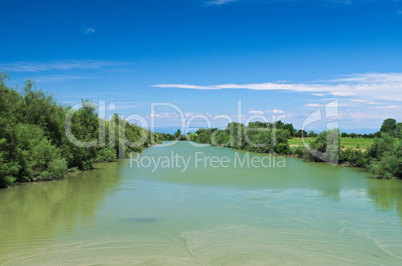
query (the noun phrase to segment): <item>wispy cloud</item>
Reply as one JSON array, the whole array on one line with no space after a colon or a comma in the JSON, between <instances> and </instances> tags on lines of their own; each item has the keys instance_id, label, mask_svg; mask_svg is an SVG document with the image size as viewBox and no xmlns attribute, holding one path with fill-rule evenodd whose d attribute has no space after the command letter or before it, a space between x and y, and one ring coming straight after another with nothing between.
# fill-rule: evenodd
<instances>
[{"instance_id":1,"label":"wispy cloud","mask_svg":"<svg viewBox=\"0 0 402 266\"><path fill-rule=\"evenodd\" d=\"M251 110L248 112L252 115L264 115L265 112L263 111L255 110Z\"/></svg>"},{"instance_id":2,"label":"wispy cloud","mask_svg":"<svg viewBox=\"0 0 402 266\"><path fill-rule=\"evenodd\" d=\"M323 106L322 104L318 104L310 103L311 104L307 104L303 105L306 107L310 107L319 108Z\"/></svg>"},{"instance_id":3,"label":"wispy cloud","mask_svg":"<svg viewBox=\"0 0 402 266\"><path fill-rule=\"evenodd\" d=\"M274 109L273 108L272 113L277 114L282 114L286 112L283 110L278 109Z\"/></svg>"},{"instance_id":4,"label":"wispy cloud","mask_svg":"<svg viewBox=\"0 0 402 266\"><path fill-rule=\"evenodd\" d=\"M146 102L114 102L115 110L119 110L132 109L138 108L143 106L147 104Z\"/></svg>"},{"instance_id":5,"label":"wispy cloud","mask_svg":"<svg viewBox=\"0 0 402 266\"><path fill-rule=\"evenodd\" d=\"M368 101L380 100L391 101L402 101L402 73L369 73L365 74L358 74L345 76L339 79L322 81L313 84L295 83L291 84L273 83L230 84L212 85L205 86L186 84L163 84L153 85L153 87L166 88L176 88L202 90L210 90L235 89L266 91L287 91L312 93L318 96L321 96L327 94L338 97L345 97L353 99L362 99Z\"/></svg>"},{"instance_id":6,"label":"wispy cloud","mask_svg":"<svg viewBox=\"0 0 402 266\"><path fill-rule=\"evenodd\" d=\"M35 82L40 82L47 83L64 81L69 80L73 80L92 79L96 79L101 77L87 76L40 76L35 78Z\"/></svg>"},{"instance_id":7,"label":"wispy cloud","mask_svg":"<svg viewBox=\"0 0 402 266\"><path fill-rule=\"evenodd\" d=\"M89 27L85 29L83 34L86 35L90 34L94 34L95 32L95 30L91 27Z\"/></svg>"},{"instance_id":8,"label":"wispy cloud","mask_svg":"<svg viewBox=\"0 0 402 266\"><path fill-rule=\"evenodd\" d=\"M388 82L386 83L395 82L402 82L402 73L377 73L374 72L370 73L361 73L349 75L340 75L343 77L341 78L329 80L323 80L325 81L335 83L343 82L356 83L370 84L377 83L381 83Z\"/></svg>"},{"instance_id":9,"label":"wispy cloud","mask_svg":"<svg viewBox=\"0 0 402 266\"><path fill-rule=\"evenodd\" d=\"M402 110L402 106L394 105L388 105L384 106L377 106L373 108L382 109L398 109Z\"/></svg>"},{"instance_id":10,"label":"wispy cloud","mask_svg":"<svg viewBox=\"0 0 402 266\"><path fill-rule=\"evenodd\" d=\"M208 1L207 0L206 5L212 5L219 6L232 2L239 1L237 0L210 0L212 1Z\"/></svg>"},{"instance_id":11,"label":"wispy cloud","mask_svg":"<svg viewBox=\"0 0 402 266\"><path fill-rule=\"evenodd\" d=\"M283 114L286 112L283 110L278 109L275 109L271 110L267 110L263 111L257 110L251 110L250 109L249 114L254 115L258 115L271 114L280 115L278 114Z\"/></svg>"},{"instance_id":12,"label":"wispy cloud","mask_svg":"<svg viewBox=\"0 0 402 266\"><path fill-rule=\"evenodd\" d=\"M34 62L20 61L0 64L0 71L13 72L37 72L48 71L61 70L84 69L100 69L115 66L132 65L129 63L113 61L87 60L66 60L64 61L40 62Z\"/></svg>"},{"instance_id":13,"label":"wispy cloud","mask_svg":"<svg viewBox=\"0 0 402 266\"><path fill-rule=\"evenodd\" d=\"M349 101L353 102L362 103L371 104L369 105L378 104L375 102L370 100L360 99L350 99Z\"/></svg>"}]
</instances>

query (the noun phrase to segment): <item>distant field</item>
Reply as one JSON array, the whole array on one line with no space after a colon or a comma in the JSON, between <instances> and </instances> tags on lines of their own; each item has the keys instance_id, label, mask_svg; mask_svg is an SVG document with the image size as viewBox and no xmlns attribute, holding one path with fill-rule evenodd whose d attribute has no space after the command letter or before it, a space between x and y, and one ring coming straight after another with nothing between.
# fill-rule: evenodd
<instances>
[{"instance_id":1,"label":"distant field","mask_svg":"<svg viewBox=\"0 0 402 266\"><path fill-rule=\"evenodd\" d=\"M360 149L366 149L373 143L374 139L354 138L341 138L341 147L344 148L357 148L359 144ZM289 139L289 145L303 145L303 140L295 138L296 139ZM315 140L315 138L304 138L304 144Z\"/></svg>"}]
</instances>

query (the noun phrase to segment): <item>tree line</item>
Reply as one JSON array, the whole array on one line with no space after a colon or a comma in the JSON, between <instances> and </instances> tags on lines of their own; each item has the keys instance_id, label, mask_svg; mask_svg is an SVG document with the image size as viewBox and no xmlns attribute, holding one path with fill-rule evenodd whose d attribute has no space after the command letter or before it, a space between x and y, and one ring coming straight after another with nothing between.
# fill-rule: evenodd
<instances>
[{"instance_id":1,"label":"tree line","mask_svg":"<svg viewBox=\"0 0 402 266\"><path fill-rule=\"evenodd\" d=\"M64 177L68 171L91 169L96 162L109 162L117 159L119 153L140 152L155 142L159 142L159 135L138 126L133 125L122 119L116 114L108 122L98 117L96 105L87 100L82 100L82 107L78 110L74 110L69 106L64 106L56 102L53 96L37 88L30 80L26 81L25 86L20 90L7 86L5 82L9 77L1 72L0 77L0 187L7 187L19 182L60 179ZM72 114L69 126L71 133L77 141L88 143L98 141L98 145L77 146L70 140L65 132L65 118L70 113Z\"/></svg>"},{"instance_id":2,"label":"tree line","mask_svg":"<svg viewBox=\"0 0 402 266\"><path fill-rule=\"evenodd\" d=\"M292 124L285 124L280 121L273 123L251 122L246 126L241 123L230 122L225 129L209 128L201 128L194 133L190 133L186 135L187 140L191 141L253 152L290 155L302 158L308 161L321 162L334 162L349 166L364 167L376 178L393 179L402 179L402 123L397 123L395 119L389 118L384 121L379 132L371 134L366 137L373 137L374 141L367 150L350 148L341 149L342 138L347 133L340 133L338 129L330 129L317 134L313 132L308 133L302 130L296 131ZM289 146L288 140L295 137L299 137L302 133L304 137L308 136L315 137L307 145L300 145L293 147ZM353 137L358 136L355 133Z\"/></svg>"},{"instance_id":3,"label":"tree line","mask_svg":"<svg viewBox=\"0 0 402 266\"><path fill-rule=\"evenodd\" d=\"M341 163L352 166L365 167L378 178L402 178L402 124L393 119L386 119L383 123L380 131L367 137L375 137L374 142L367 150L351 149L341 149L340 134L338 130L328 130L318 134L295 129L292 124L286 124L280 121L274 123L252 122L246 126L240 123L231 123L224 129L200 129L184 136L179 129L175 134L155 133L127 122L116 114L108 121L98 117L96 105L87 100L82 100L81 109L73 110L71 106L65 106L56 102L53 96L37 88L30 80L26 81L25 86L20 90L7 86L5 82L9 77L1 72L0 77L0 187L7 187L19 182L60 179L69 171L91 169L96 162L110 162L130 152L139 152L153 144L165 140L187 140L254 152L285 154L300 157L310 161L332 161L336 159ZM321 156L314 154L305 146L289 147L288 138L313 137L316 138L308 144L311 149L320 152ZM71 134L78 141L88 143L96 141L96 145L76 145L66 133L66 117L71 113L71 120L67 124Z\"/></svg>"}]
</instances>

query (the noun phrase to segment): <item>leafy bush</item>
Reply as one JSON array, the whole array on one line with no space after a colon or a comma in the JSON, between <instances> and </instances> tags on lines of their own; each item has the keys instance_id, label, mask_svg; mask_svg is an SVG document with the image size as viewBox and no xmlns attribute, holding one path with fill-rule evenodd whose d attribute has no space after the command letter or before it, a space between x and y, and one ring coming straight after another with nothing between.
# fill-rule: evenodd
<instances>
[{"instance_id":1,"label":"leafy bush","mask_svg":"<svg viewBox=\"0 0 402 266\"><path fill-rule=\"evenodd\" d=\"M33 125L26 125L21 123L16 125L13 131L13 137L11 141L15 150L13 151L15 159L21 167L17 175L17 181L28 181L48 179L53 179L50 175L55 174L55 178L59 178L65 174L67 170L67 162L61 158L61 154L60 149L50 143L50 142L45 136L43 131L39 126Z\"/></svg>"},{"instance_id":2,"label":"leafy bush","mask_svg":"<svg viewBox=\"0 0 402 266\"><path fill-rule=\"evenodd\" d=\"M78 110L72 111L71 107L58 105L52 96L36 88L34 83L28 80L21 92L6 86L7 75L0 73L0 187L10 186L17 182L23 182L39 180L62 179L69 168L83 170L92 168L93 162L107 162L115 160L119 149L129 152L138 152L159 140L159 136L147 130L131 124L115 115L111 121L105 121L98 118L95 105L87 100L82 102L82 107ZM99 145L88 147L80 147L71 142L65 133L65 119L70 110L72 114L70 126L72 133L76 140L84 142L98 141L101 127L106 131L105 142L108 146L110 140L113 146L99 147ZM116 141L111 140L110 132L114 132ZM119 137L122 137L123 142L119 144ZM127 143L136 143L131 146Z\"/></svg>"},{"instance_id":3,"label":"leafy bush","mask_svg":"<svg viewBox=\"0 0 402 266\"><path fill-rule=\"evenodd\" d=\"M351 166L362 167L363 167L367 164L368 160L368 156L367 152L360 151L362 150L347 148L349 149L342 150L340 151L339 158L339 162L342 163L346 163Z\"/></svg>"},{"instance_id":4,"label":"leafy bush","mask_svg":"<svg viewBox=\"0 0 402 266\"><path fill-rule=\"evenodd\" d=\"M324 131L317 136L316 140L310 143L310 147L309 152L305 153L304 155L307 160L319 162L323 161L330 162L337 162L339 154L340 148L340 134L338 129L328 129L330 130ZM317 155L321 153L321 156Z\"/></svg>"},{"instance_id":5,"label":"leafy bush","mask_svg":"<svg viewBox=\"0 0 402 266\"><path fill-rule=\"evenodd\" d=\"M277 153L282 154L289 154L291 151L289 145L286 143L280 143L279 145L278 143L277 149Z\"/></svg>"},{"instance_id":6,"label":"leafy bush","mask_svg":"<svg viewBox=\"0 0 402 266\"><path fill-rule=\"evenodd\" d=\"M114 147L104 147L97 152L97 155L95 159L95 162L111 162L117 159L117 156L116 151Z\"/></svg>"},{"instance_id":7,"label":"leafy bush","mask_svg":"<svg viewBox=\"0 0 402 266\"><path fill-rule=\"evenodd\" d=\"M298 146L291 148L291 153L297 156L298 157L302 158L307 151L307 150L304 146L300 145L296 145Z\"/></svg>"},{"instance_id":8,"label":"leafy bush","mask_svg":"<svg viewBox=\"0 0 402 266\"><path fill-rule=\"evenodd\" d=\"M397 141L397 139L389 135L390 134L383 133L380 138L376 138L374 142L371 146L368 151L370 162L367 168L376 178L393 179L402 179L402 140Z\"/></svg>"}]
</instances>

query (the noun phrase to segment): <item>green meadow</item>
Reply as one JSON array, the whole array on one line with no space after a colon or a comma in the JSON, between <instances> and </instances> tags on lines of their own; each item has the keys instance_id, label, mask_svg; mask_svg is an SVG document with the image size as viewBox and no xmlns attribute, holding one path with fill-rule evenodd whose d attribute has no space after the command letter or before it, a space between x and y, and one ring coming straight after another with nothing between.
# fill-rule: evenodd
<instances>
[{"instance_id":1,"label":"green meadow","mask_svg":"<svg viewBox=\"0 0 402 266\"><path fill-rule=\"evenodd\" d=\"M341 141L341 148L365 149L366 149L374 142L374 138L343 138L342 136ZM289 145L303 145L303 143L310 143L308 142L313 141L317 138L303 138L305 139L298 138L288 139Z\"/></svg>"}]
</instances>

